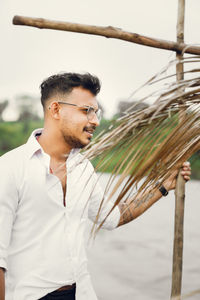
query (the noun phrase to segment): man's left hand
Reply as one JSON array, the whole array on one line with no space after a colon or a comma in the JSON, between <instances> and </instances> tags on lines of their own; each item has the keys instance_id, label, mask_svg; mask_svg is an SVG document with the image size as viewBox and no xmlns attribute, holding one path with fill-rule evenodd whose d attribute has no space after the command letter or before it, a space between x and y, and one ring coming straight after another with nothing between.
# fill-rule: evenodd
<instances>
[{"instance_id":1,"label":"man's left hand","mask_svg":"<svg viewBox=\"0 0 200 300\"><path fill-rule=\"evenodd\" d=\"M163 182L164 187L169 191L170 190L175 189L176 185L177 176L178 174L178 170L174 172L168 179ZM183 177L185 181L189 181L190 180L191 172L190 162L184 162L181 169L181 174Z\"/></svg>"}]
</instances>

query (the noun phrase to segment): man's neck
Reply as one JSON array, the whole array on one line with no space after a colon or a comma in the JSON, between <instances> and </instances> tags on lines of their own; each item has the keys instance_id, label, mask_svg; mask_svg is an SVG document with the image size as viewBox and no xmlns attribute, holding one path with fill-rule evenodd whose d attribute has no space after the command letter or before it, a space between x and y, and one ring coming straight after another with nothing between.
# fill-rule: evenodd
<instances>
[{"instance_id":1,"label":"man's neck","mask_svg":"<svg viewBox=\"0 0 200 300\"><path fill-rule=\"evenodd\" d=\"M53 159L57 161L62 162L66 161L67 158L69 154L72 149L62 141L62 137L58 136L58 134L54 132L50 132L50 131L44 129L42 132L42 134L38 137L38 141L40 144L45 153L49 154L49 156Z\"/></svg>"}]
</instances>

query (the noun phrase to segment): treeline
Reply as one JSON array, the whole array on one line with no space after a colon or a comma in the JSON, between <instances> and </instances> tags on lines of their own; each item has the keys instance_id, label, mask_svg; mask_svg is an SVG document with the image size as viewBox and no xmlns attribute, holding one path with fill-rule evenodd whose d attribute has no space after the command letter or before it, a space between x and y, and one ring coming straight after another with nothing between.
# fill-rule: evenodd
<instances>
[{"instance_id":1,"label":"treeline","mask_svg":"<svg viewBox=\"0 0 200 300\"><path fill-rule=\"evenodd\" d=\"M32 120L30 121L26 119L22 121L9 122L5 122L1 121L0 124L0 155L2 155L8 151L17 147L25 143L33 130L37 128L43 128L43 120ZM190 159L192 167L192 179L200 179L200 151L194 154ZM106 131L106 129L111 125L111 120L102 119L100 126L96 130L95 135L99 134L102 130ZM110 173L113 169L116 163L115 161L112 161L109 167L106 171ZM96 165L98 161L97 159L94 159L92 164Z\"/></svg>"},{"instance_id":2,"label":"treeline","mask_svg":"<svg viewBox=\"0 0 200 300\"><path fill-rule=\"evenodd\" d=\"M42 120L36 121L32 121L28 122L26 119L25 121L7 122L0 122L0 155L2 155L10 150L11 150L25 143L26 143L27 140L32 131L37 128L41 128L43 126L43 122Z\"/></svg>"},{"instance_id":3,"label":"treeline","mask_svg":"<svg viewBox=\"0 0 200 300\"><path fill-rule=\"evenodd\" d=\"M14 99L14 103L11 104L9 100L5 99L0 102L0 155L2 155L8 151L13 149L25 143L33 130L37 128L43 127L43 120L41 119L42 111L40 102L39 97L28 95L19 95ZM139 103L135 101L130 102L125 99L121 99L118 104L116 115L118 117L122 115L124 111L129 110L129 112L137 110L146 108L148 105L145 103ZM200 179L200 151L194 154L190 159L192 167L192 178L196 179ZM5 112L9 109L9 105L15 108L16 116L16 122L5 122L4 119ZM95 132L96 137L101 131L107 131L115 117L110 120L103 118L100 125ZM116 161L112 160L109 166L106 171L111 172L116 164ZM95 159L92 161L95 166L98 162L98 159ZM103 107L100 108L104 111Z\"/></svg>"}]
</instances>

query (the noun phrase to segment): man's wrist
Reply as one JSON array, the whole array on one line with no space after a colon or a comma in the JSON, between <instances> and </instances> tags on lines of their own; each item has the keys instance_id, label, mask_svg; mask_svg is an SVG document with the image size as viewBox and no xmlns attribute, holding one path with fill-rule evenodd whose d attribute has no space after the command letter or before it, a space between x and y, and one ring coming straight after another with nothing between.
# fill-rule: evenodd
<instances>
[{"instance_id":1,"label":"man's wrist","mask_svg":"<svg viewBox=\"0 0 200 300\"><path fill-rule=\"evenodd\" d=\"M167 196L168 195L168 191L165 187L164 185L161 185L159 189L159 190L162 195L163 196Z\"/></svg>"},{"instance_id":2,"label":"man's wrist","mask_svg":"<svg viewBox=\"0 0 200 300\"><path fill-rule=\"evenodd\" d=\"M163 196L167 196L170 190L170 186L168 182L166 181L162 182L164 183L162 184L158 181L156 184L156 186L161 194Z\"/></svg>"}]
</instances>

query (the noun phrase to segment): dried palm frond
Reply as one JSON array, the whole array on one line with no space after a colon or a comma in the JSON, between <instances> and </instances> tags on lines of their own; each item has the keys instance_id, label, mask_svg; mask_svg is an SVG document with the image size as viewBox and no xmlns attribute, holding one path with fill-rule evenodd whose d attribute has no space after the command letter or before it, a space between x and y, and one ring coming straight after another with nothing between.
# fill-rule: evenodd
<instances>
[{"instance_id":1,"label":"dried palm frond","mask_svg":"<svg viewBox=\"0 0 200 300\"><path fill-rule=\"evenodd\" d=\"M85 156L90 159L95 157L99 159L96 169L100 168L102 173L114 162L116 162L106 188L106 193L109 200L120 190L112 209L121 201L125 201L131 197L133 201L137 202L137 196L143 194L147 188L153 191L157 181L161 183L174 171L181 167L183 162L187 160L194 153L200 149L200 69L199 65L200 61L199 55L194 57L187 57L181 61L191 67L184 72L186 78L178 83L175 80L175 74L166 74L178 61L174 60L165 68L160 72L151 78L146 84L142 86L142 91L147 87L155 86L162 83L162 87L142 97L140 101L147 101L150 99L154 101L149 107L139 111L134 111L130 110L126 111L124 116L114 121L108 130L99 135L85 151ZM180 109L185 111L184 116L179 120ZM96 221L98 220L101 209L99 210ZM104 223L105 219L104 220L98 228Z\"/></svg>"}]
</instances>

